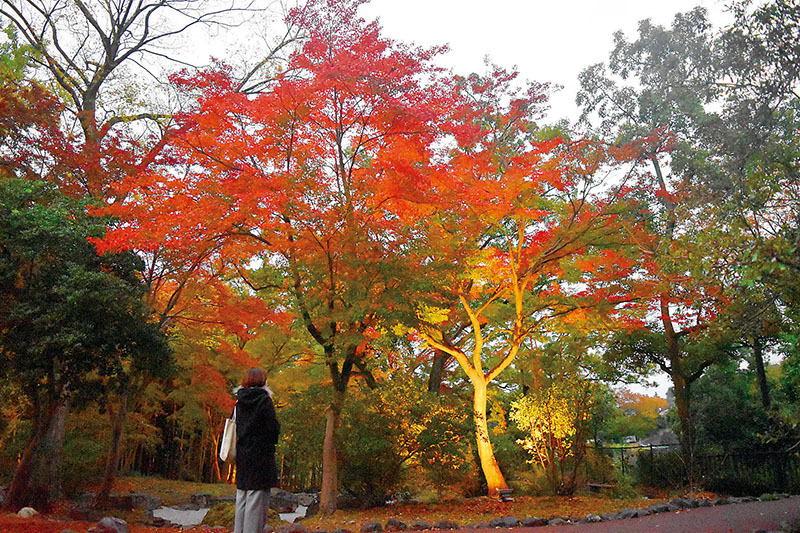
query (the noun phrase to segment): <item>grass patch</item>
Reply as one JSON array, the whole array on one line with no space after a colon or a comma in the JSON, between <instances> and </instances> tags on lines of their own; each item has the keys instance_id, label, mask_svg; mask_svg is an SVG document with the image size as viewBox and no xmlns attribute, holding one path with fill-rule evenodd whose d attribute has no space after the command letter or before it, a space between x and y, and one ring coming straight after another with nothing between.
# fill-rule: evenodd
<instances>
[{"instance_id":1,"label":"grass patch","mask_svg":"<svg viewBox=\"0 0 800 533\"><path fill-rule=\"evenodd\" d=\"M160 498L164 506L172 506L189 502L192 494L205 493L215 497L234 496L236 490L235 486L224 483L204 483L173 480L147 476L121 476L116 479L112 492L117 493L142 492ZM98 491L99 485L86 488L90 491Z\"/></svg>"}]
</instances>

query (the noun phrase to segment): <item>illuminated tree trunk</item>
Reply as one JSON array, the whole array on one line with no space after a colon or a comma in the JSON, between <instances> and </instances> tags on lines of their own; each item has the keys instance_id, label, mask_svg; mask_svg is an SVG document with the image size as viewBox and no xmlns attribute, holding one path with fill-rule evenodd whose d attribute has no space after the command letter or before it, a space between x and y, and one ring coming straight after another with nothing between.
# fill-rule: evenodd
<instances>
[{"instance_id":1,"label":"illuminated tree trunk","mask_svg":"<svg viewBox=\"0 0 800 533\"><path fill-rule=\"evenodd\" d=\"M495 457L489 435L487 420L487 384L485 380L478 379L473 382L474 391L473 404L477 447L482 469L487 482L489 496L498 496L499 490L508 488Z\"/></svg>"}]
</instances>

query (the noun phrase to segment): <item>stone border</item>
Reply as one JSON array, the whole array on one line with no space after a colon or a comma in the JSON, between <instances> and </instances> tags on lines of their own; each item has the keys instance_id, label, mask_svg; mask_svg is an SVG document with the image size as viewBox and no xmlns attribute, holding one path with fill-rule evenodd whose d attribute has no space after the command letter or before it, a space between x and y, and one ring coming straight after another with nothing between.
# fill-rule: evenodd
<instances>
[{"instance_id":1,"label":"stone border","mask_svg":"<svg viewBox=\"0 0 800 533\"><path fill-rule=\"evenodd\" d=\"M507 529L522 527L538 527L550 525L565 525L589 523L628 519L662 513L705 507L789 498L790 494L764 494L759 498L747 496L743 497L715 498L711 500L704 498L675 498L671 501L655 504L645 509L626 508L615 513L589 514L584 517L552 517L548 519L533 517L521 519L514 517L500 517L490 521L460 526L451 520L444 520L431 524L417 520L409 525L395 518L388 519L385 526L378 522L367 522L362 525L359 533L375 533L409 531L500 528ZM330 532L318 529L310 530L297 523L270 530L274 533L355 533L347 529L337 529Z\"/></svg>"}]
</instances>

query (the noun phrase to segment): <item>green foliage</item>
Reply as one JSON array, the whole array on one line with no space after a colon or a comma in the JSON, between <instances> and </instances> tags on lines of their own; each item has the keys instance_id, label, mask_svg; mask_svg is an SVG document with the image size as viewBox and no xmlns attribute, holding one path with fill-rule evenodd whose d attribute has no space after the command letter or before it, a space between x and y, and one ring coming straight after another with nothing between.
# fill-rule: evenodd
<instances>
[{"instance_id":1,"label":"green foliage","mask_svg":"<svg viewBox=\"0 0 800 533\"><path fill-rule=\"evenodd\" d=\"M730 363L711 368L706 375L699 379L694 387L692 400L695 417L695 431L697 450L705 454L730 452L734 451L763 449L763 443L759 436L764 434L770 422L758 399L754 374L738 369L735 363Z\"/></svg>"},{"instance_id":2,"label":"green foliage","mask_svg":"<svg viewBox=\"0 0 800 533\"><path fill-rule=\"evenodd\" d=\"M51 394L75 393L102 377L112 376L130 368L157 374L167 366L169 351L162 333L147 321L147 313L142 300L143 288L138 281L137 272L142 263L132 254L98 257L87 238L100 236L104 231L104 224L83 214L85 206L66 198L40 182L6 179L0 185L0 291L4 315L0 322L0 368L7 379L26 384L23 391L46 390Z\"/></svg>"},{"instance_id":3,"label":"green foliage","mask_svg":"<svg viewBox=\"0 0 800 533\"><path fill-rule=\"evenodd\" d=\"M322 447L325 430L325 406L329 405L330 392L328 388L317 385L300 392L296 392L287 398L277 398L276 411L281 427L281 435L276 451L276 459L278 464L281 486L288 490L301 490L318 487L321 482Z\"/></svg>"},{"instance_id":4,"label":"green foliage","mask_svg":"<svg viewBox=\"0 0 800 533\"><path fill-rule=\"evenodd\" d=\"M101 412L94 406L81 412L71 414L67 418L63 452L64 456L61 478L65 492L69 495L74 495L85 490L89 484L100 480L108 451L111 431L109 417Z\"/></svg>"},{"instance_id":5,"label":"green foliage","mask_svg":"<svg viewBox=\"0 0 800 533\"><path fill-rule=\"evenodd\" d=\"M377 411L369 396L361 398L356 394L351 394L343 411L340 436L347 436L339 442L340 473L340 488L352 496L363 505L367 507L383 505L388 495L403 482L405 456L397 445L399 435L393 425Z\"/></svg>"},{"instance_id":6,"label":"green foliage","mask_svg":"<svg viewBox=\"0 0 800 533\"><path fill-rule=\"evenodd\" d=\"M18 42L17 32L14 26L10 24L1 30L5 35L5 41L0 43L0 78L22 79L31 54L34 50L29 46L20 46Z\"/></svg>"}]
</instances>

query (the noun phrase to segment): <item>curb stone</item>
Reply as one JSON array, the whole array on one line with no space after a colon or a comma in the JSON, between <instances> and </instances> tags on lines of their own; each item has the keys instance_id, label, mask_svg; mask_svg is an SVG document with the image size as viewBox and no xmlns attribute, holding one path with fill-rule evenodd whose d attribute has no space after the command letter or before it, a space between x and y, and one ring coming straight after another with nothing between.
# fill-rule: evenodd
<instances>
[{"instance_id":1,"label":"curb stone","mask_svg":"<svg viewBox=\"0 0 800 533\"><path fill-rule=\"evenodd\" d=\"M400 520L396 518L391 518L386 522L385 529L387 531L402 531L408 529L408 525Z\"/></svg>"},{"instance_id":2,"label":"curb stone","mask_svg":"<svg viewBox=\"0 0 800 533\"><path fill-rule=\"evenodd\" d=\"M494 519L489 522L490 527L495 528L512 528L520 526L520 520L516 517L502 517Z\"/></svg>"},{"instance_id":3,"label":"curb stone","mask_svg":"<svg viewBox=\"0 0 800 533\"><path fill-rule=\"evenodd\" d=\"M536 517L527 517L522 520L521 523L523 527L535 527L544 526L549 522L545 519Z\"/></svg>"}]
</instances>

